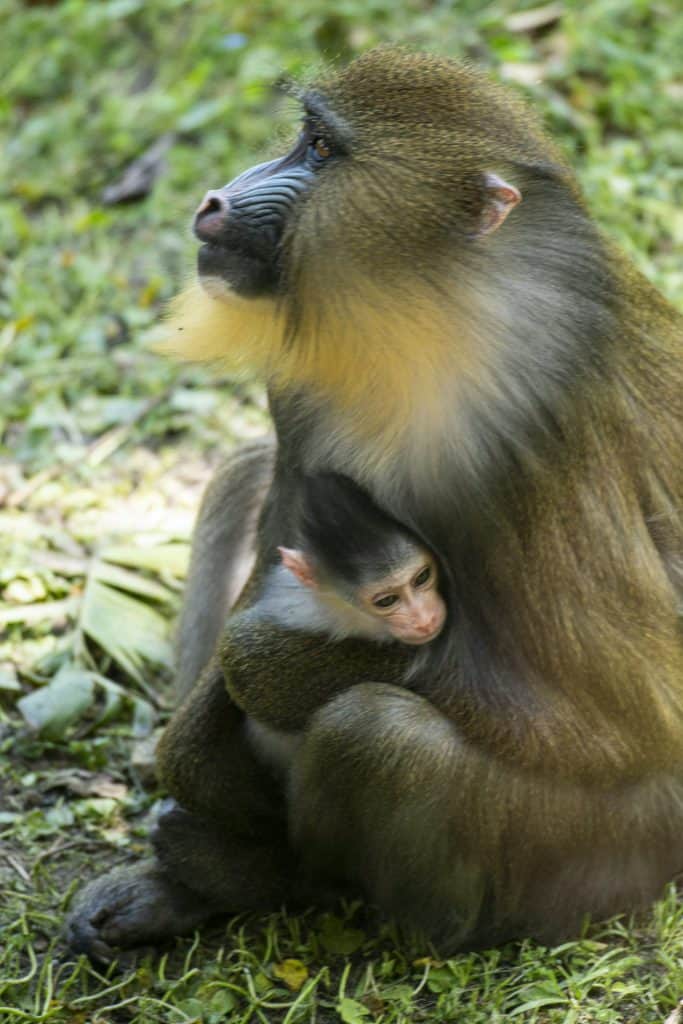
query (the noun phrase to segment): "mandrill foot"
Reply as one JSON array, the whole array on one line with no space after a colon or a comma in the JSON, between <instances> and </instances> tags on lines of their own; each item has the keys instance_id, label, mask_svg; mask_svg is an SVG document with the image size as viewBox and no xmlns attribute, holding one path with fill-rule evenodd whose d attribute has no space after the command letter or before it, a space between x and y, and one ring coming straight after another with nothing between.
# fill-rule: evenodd
<instances>
[{"instance_id":1,"label":"mandrill foot","mask_svg":"<svg viewBox=\"0 0 683 1024\"><path fill-rule=\"evenodd\" d=\"M66 922L65 939L74 953L84 953L94 961L106 963L116 958L116 950L158 942L171 936L188 932L216 913L216 909L189 889L170 880L153 858L140 863L115 869L91 882L77 897Z\"/></svg>"}]
</instances>

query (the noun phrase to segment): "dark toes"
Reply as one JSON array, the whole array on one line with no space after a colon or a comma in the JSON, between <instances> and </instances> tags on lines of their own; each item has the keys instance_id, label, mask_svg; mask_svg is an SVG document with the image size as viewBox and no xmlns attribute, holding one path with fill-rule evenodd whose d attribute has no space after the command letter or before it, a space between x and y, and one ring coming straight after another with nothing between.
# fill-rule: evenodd
<instances>
[{"instance_id":1,"label":"dark toes","mask_svg":"<svg viewBox=\"0 0 683 1024\"><path fill-rule=\"evenodd\" d=\"M83 953L97 963L108 963L116 957L115 947L136 945L139 940L134 932L117 923L117 919L125 919L129 909L144 890L148 879L155 866L153 861L147 861L140 864L118 868L90 882L76 897L67 919L65 929L65 940L74 953Z\"/></svg>"},{"instance_id":2,"label":"dark toes","mask_svg":"<svg viewBox=\"0 0 683 1024\"><path fill-rule=\"evenodd\" d=\"M65 927L65 940L70 949L77 954L85 954L91 961L101 964L106 964L115 958L114 951L102 937L93 922L77 913L72 913L67 920Z\"/></svg>"},{"instance_id":3,"label":"dark toes","mask_svg":"<svg viewBox=\"0 0 683 1024\"><path fill-rule=\"evenodd\" d=\"M84 953L95 961L107 964L117 955L114 951L156 942L191 930L214 913L217 909L192 890L171 880L160 868L157 860L151 859L135 864L118 868L93 881L78 894L68 918L65 934L67 943L74 952Z\"/></svg>"}]
</instances>

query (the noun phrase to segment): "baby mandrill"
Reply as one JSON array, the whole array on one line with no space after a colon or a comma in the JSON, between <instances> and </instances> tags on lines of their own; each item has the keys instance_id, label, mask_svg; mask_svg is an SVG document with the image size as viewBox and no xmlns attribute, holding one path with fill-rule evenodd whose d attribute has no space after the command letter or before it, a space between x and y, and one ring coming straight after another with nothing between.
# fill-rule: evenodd
<instances>
[{"instance_id":1,"label":"baby mandrill","mask_svg":"<svg viewBox=\"0 0 683 1024\"><path fill-rule=\"evenodd\" d=\"M295 547L278 547L281 562L267 574L258 604L258 615L281 627L324 633L332 639L360 637L382 642L395 641L414 646L427 644L440 634L446 619L446 606L438 588L438 564L433 554L407 529L378 509L368 494L347 477L332 472L304 477ZM297 734L281 732L249 716L246 725L250 741L261 757L279 773L287 773L302 738Z\"/></svg>"},{"instance_id":2,"label":"baby mandrill","mask_svg":"<svg viewBox=\"0 0 683 1024\"><path fill-rule=\"evenodd\" d=\"M423 645L434 639L442 631L447 610L438 588L438 569L435 557L408 530L381 511L367 494L349 478L338 474L326 473L305 477L303 484L297 548L279 547L281 565L274 570L268 584L272 606L282 601L281 612L289 605L290 622L294 626L297 613L310 616L306 627L326 632L336 639L350 636L370 638L380 642L394 640L411 645Z\"/></svg>"}]
</instances>

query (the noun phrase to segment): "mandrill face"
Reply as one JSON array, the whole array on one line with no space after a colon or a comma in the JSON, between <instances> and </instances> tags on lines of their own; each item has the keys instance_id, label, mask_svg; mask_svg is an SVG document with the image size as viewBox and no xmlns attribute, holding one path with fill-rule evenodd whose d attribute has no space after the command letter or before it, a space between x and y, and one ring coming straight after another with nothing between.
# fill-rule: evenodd
<instances>
[{"instance_id":1,"label":"mandrill face","mask_svg":"<svg viewBox=\"0 0 683 1024\"><path fill-rule=\"evenodd\" d=\"M206 193L195 215L194 232L202 244L199 253L199 278L225 283L233 293L246 298L294 295L304 278L343 288L369 274L393 283L400 279L439 277L444 265L467 258L466 249L477 249L481 239L499 227L521 199L515 182L525 177L525 169L541 168L546 178L552 166L563 176L558 159L527 110L476 70L440 58L385 48L368 52L346 68L302 94L303 128L291 151L282 158L257 165L224 186Z\"/></svg>"}]
</instances>

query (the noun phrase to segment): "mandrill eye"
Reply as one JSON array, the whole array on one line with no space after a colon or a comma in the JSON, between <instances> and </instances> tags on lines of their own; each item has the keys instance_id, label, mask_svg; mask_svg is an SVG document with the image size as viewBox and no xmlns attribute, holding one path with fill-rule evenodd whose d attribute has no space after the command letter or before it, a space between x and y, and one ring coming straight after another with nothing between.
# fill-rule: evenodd
<instances>
[{"instance_id":1,"label":"mandrill eye","mask_svg":"<svg viewBox=\"0 0 683 1024\"><path fill-rule=\"evenodd\" d=\"M383 609L389 608L395 605L399 600L398 596L394 594L390 594L373 600L372 602L375 607Z\"/></svg>"},{"instance_id":2,"label":"mandrill eye","mask_svg":"<svg viewBox=\"0 0 683 1024\"><path fill-rule=\"evenodd\" d=\"M311 143L311 148L316 159L321 161L326 159L331 156L331 148L323 136L316 136Z\"/></svg>"}]
</instances>

